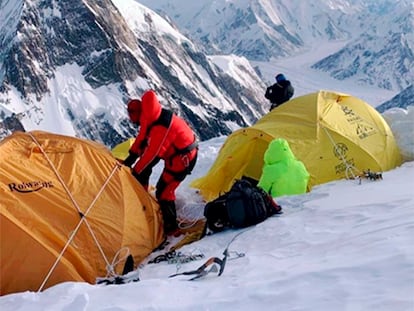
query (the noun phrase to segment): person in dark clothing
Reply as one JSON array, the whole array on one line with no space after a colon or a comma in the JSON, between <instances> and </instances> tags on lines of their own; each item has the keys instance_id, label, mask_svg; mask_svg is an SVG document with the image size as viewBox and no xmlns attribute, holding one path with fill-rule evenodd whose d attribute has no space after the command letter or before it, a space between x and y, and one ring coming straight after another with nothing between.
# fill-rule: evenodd
<instances>
[{"instance_id":1,"label":"person in dark clothing","mask_svg":"<svg viewBox=\"0 0 414 311\"><path fill-rule=\"evenodd\" d=\"M275 77L276 83L268 87L266 91L265 96L271 103L270 111L287 101L292 97L294 93L294 89L290 81L286 79L284 75L280 73Z\"/></svg>"}]
</instances>

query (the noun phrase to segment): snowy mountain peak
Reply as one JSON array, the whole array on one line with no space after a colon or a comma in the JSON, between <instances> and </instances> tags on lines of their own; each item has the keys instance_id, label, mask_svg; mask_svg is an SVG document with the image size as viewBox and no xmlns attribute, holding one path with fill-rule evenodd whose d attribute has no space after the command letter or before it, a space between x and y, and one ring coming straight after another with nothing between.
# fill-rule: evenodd
<instances>
[{"instance_id":1,"label":"snowy mountain peak","mask_svg":"<svg viewBox=\"0 0 414 311\"><path fill-rule=\"evenodd\" d=\"M126 119L125 102L128 97L140 97L145 89L154 88L159 95L163 105L174 110L188 120L202 140L229 133L236 127L248 125L262 115L266 109L262 94L264 86L252 67L243 60L240 66L249 72L249 79L233 79L230 72L224 72L208 58L188 39L158 15L133 0L123 1L72 1L35 0L14 2L1 2L2 24L8 26L0 29L1 47L0 58L1 70L0 115L6 116L13 112L19 114L21 121L27 129L34 128L61 132L101 141L110 147L124 139L135 135L135 131ZM232 64L238 66L239 60L235 57Z\"/></svg>"},{"instance_id":2,"label":"snowy mountain peak","mask_svg":"<svg viewBox=\"0 0 414 311\"><path fill-rule=\"evenodd\" d=\"M330 42L342 42L347 43L345 48L335 52L331 56L320 60L311 68L328 72L331 77L341 80L356 79L362 84L398 91L405 89L414 79L414 17L413 2L408 0L395 1L387 0L376 1L370 0L337 0L333 1L317 0L309 2L303 1L275 0L225 1L210 1L204 0L188 6L185 1L157 0L141 0L142 3L168 16L184 31L210 53L225 52L244 56L252 61L271 61L301 54Z\"/></svg>"}]
</instances>

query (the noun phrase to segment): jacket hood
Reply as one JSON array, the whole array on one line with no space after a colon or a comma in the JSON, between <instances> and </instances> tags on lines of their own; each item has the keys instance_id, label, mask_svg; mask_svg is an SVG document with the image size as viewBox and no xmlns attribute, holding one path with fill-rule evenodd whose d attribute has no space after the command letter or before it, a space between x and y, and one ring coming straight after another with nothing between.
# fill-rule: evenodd
<instances>
[{"instance_id":1,"label":"jacket hood","mask_svg":"<svg viewBox=\"0 0 414 311\"><path fill-rule=\"evenodd\" d=\"M144 93L141 99L141 107L140 124L145 126L151 124L156 121L159 117L161 113L162 107L154 91L153 90L149 90Z\"/></svg>"},{"instance_id":2,"label":"jacket hood","mask_svg":"<svg viewBox=\"0 0 414 311\"><path fill-rule=\"evenodd\" d=\"M271 141L264 155L264 162L267 164L274 164L278 162L292 160L296 159L290 148L288 143L285 139L279 138Z\"/></svg>"},{"instance_id":3,"label":"jacket hood","mask_svg":"<svg viewBox=\"0 0 414 311\"><path fill-rule=\"evenodd\" d=\"M141 101L138 99L131 99L128 101L127 108L128 113L130 120L134 123L139 124L140 117L141 113Z\"/></svg>"},{"instance_id":4,"label":"jacket hood","mask_svg":"<svg viewBox=\"0 0 414 311\"><path fill-rule=\"evenodd\" d=\"M292 84L291 83L289 80L285 80L283 81L282 81L276 83L282 86L285 87Z\"/></svg>"}]
</instances>

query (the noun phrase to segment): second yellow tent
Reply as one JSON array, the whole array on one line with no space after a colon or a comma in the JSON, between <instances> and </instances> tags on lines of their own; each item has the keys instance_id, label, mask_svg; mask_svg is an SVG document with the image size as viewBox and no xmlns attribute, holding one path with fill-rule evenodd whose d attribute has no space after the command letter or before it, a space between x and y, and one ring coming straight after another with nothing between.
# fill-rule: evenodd
<instances>
[{"instance_id":1,"label":"second yellow tent","mask_svg":"<svg viewBox=\"0 0 414 311\"><path fill-rule=\"evenodd\" d=\"M352 178L366 170L377 171L384 171L392 169L401 164L401 155L391 130L380 114L372 107L362 100L350 95L327 91L320 91L295 98L271 111L252 126L238 130L230 135L222 147L216 160L206 175L193 181L191 186L198 188L205 199L210 200L229 190L235 179L246 177L259 180L263 165L263 155L268 146L269 142L276 138L283 138L287 140L295 156L304 163L311 176L308 185L309 190L312 186L330 181L345 178Z\"/></svg>"}]
</instances>

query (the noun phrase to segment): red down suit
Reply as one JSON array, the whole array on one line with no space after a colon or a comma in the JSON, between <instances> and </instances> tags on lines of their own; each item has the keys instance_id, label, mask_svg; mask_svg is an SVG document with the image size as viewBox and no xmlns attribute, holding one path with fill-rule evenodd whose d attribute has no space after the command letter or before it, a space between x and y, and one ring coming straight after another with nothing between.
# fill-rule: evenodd
<instances>
[{"instance_id":1,"label":"red down suit","mask_svg":"<svg viewBox=\"0 0 414 311\"><path fill-rule=\"evenodd\" d=\"M140 114L139 119L140 129L134 144L130 147L130 152L139 155L139 159L133 168L133 172L135 176L141 176L140 181L144 187L148 187L149 178L153 167L158 163L160 159L164 160L165 164L163 171L157 184L156 198L160 201L175 201L175 191L186 175L190 174L195 164L198 150L197 145L196 136L185 120L168 110L163 109L154 91L150 90L143 94L141 101Z\"/></svg>"}]
</instances>

